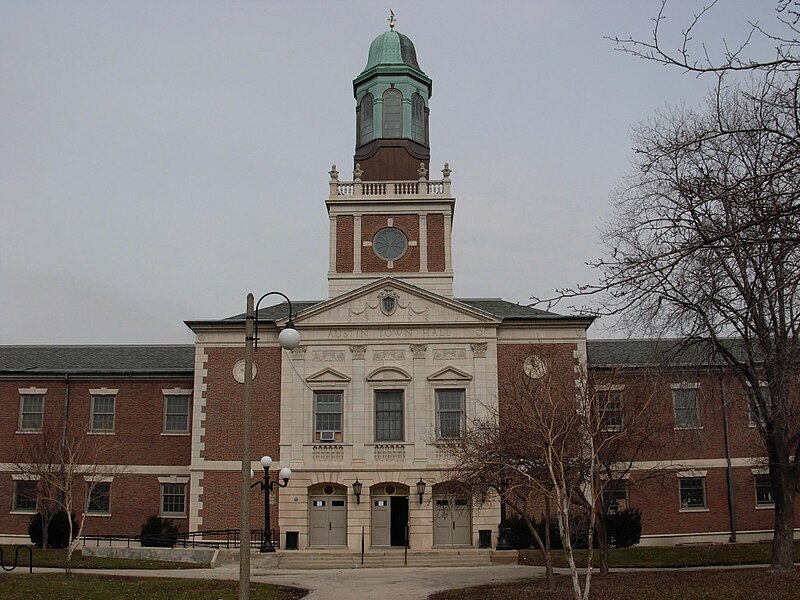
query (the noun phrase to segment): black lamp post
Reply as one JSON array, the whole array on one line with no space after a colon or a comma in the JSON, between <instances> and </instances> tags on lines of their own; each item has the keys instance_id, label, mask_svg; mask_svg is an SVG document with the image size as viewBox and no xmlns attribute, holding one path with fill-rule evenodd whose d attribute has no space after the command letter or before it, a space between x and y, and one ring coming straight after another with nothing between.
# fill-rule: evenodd
<instances>
[{"instance_id":1,"label":"black lamp post","mask_svg":"<svg viewBox=\"0 0 800 600\"><path fill-rule=\"evenodd\" d=\"M357 478L352 485L353 491L356 498L356 503L360 505L360 498L363 484Z\"/></svg>"},{"instance_id":2,"label":"black lamp post","mask_svg":"<svg viewBox=\"0 0 800 600\"><path fill-rule=\"evenodd\" d=\"M242 408L242 454L241 477L240 519L239 600L250 600L250 594L250 479L250 472L252 441L252 398L253 354L257 349L258 333L258 324L257 311L261 301L272 295L278 295L284 298L289 306L289 321L277 338L282 349L291 350L300 344L300 334L293 328L291 300L281 292L267 292L255 304L253 294L247 294L245 329L245 352L244 397Z\"/></svg>"},{"instance_id":3,"label":"black lamp post","mask_svg":"<svg viewBox=\"0 0 800 600\"><path fill-rule=\"evenodd\" d=\"M506 525L506 505L503 497L508 486L508 480L502 480L497 489L500 501L500 522L498 528L498 540L496 548L498 550L511 550L513 549L509 541L510 528Z\"/></svg>"},{"instance_id":4,"label":"black lamp post","mask_svg":"<svg viewBox=\"0 0 800 600\"><path fill-rule=\"evenodd\" d=\"M275 548L272 543L271 538L270 511L270 498L269 494L273 491L275 485L285 488L287 486L292 473L290 468L284 467L280 470L279 477L282 481L272 481L269 476L269 469L272 463L272 458L268 456L263 456L260 461L264 469L264 480L253 483L251 487L259 486L264 493L265 500L264 521L264 532L260 548L260 552L275 552Z\"/></svg>"}]
</instances>

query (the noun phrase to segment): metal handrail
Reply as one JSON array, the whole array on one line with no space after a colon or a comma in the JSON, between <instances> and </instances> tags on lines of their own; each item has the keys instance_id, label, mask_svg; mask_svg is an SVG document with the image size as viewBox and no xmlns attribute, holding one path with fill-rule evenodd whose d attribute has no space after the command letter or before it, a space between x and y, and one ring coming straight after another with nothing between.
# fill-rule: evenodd
<instances>
[{"instance_id":1,"label":"metal handrail","mask_svg":"<svg viewBox=\"0 0 800 600\"><path fill-rule=\"evenodd\" d=\"M15 550L15 557L13 566L7 567L4 562L3 553L2 547L0 547L0 567L5 571L9 572L15 570L19 564L19 553L21 549L27 550L29 555L29 573L32 573L32 548L28 545L18 545Z\"/></svg>"},{"instance_id":2,"label":"metal handrail","mask_svg":"<svg viewBox=\"0 0 800 600\"><path fill-rule=\"evenodd\" d=\"M238 529L219 529L188 532L179 532L164 537L170 541L174 541L172 547L192 548L196 547L225 548L240 548L240 533ZM109 547L115 542L124 542L129 548L132 543L141 543L143 535L112 535L106 534L100 535L86 534L81 537L84 547L93 541L97 547L107 542ZM264 530L260 529L251 531L250 547L257 548L261 546L264 536ZM280 547L280 529L270 529L270 538L275 547ZM220 539L208 539L216 537Z\"/></svg>"}]
</instances>

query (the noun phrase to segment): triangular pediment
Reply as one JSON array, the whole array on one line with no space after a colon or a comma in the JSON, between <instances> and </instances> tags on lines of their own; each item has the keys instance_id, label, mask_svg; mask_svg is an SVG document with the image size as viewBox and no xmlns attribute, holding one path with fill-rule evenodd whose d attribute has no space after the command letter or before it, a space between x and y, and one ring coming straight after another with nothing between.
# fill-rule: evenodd
<instances>
[{"instance_id":1,"label":"triangular pediment","mask_svg":"<svg viewBox=\"0 0 800 600\"><path fill-rule=\"evenodd\" d=\"M315 305L303 311L295 317L294 322L301 327L326 327L359 326L421 327L462 326L492 327L500 324L502 319L468 305L391 277L386 277L354 290Z\"/></svg>"},{"instance_id":2,"label":"triangular pediment","mask_svg":"<svg viewBox=\"0 0 800 600\"><path fill-rule=\"evenodd\" d=\"M345 383L351 381L350 377L332 368L325 368L313 374L306 378L307 383Z\"/></svg>"},{"instance_id":3,"label":"triangular pediment","mask_svg":"<svg viewBox=\"0 0 800 600\"><path fill-rule=\"evenodd\" d=\"M449 366L444 368L443 368L428 376L428 380L432 382L461 381L468 381L472 379L472 375L469 374L454 367Z\"/></svg>"},{"instance_id":4,"label":"triangular pediment","mask_svg":"<svg viewBox=\"0 0 800 600\"><path fill-rule=\"evenodd\" d=\"M371 372L366 378L368 382L382 383L407 382L412 379L411 375L403 369L396 367L381 367Z\"/></svg>"}]
</instances>

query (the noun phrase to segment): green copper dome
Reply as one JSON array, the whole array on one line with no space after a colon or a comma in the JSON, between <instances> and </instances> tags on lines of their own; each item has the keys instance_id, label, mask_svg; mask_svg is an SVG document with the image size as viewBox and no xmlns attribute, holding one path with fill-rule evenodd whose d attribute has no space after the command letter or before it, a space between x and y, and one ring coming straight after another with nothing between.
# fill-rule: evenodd
<instances>
[{"instance_id":1,"label":"green copper dome","mask_svg":"<svg viewBox=\"0 0 800 600\"><path fill-rule=\"evenodd\" d=\"M393 30L389 30L376 37L370 46L368 62L364 70L368 70L379 65L392 65L403 64L413 68L421 72L416 55L416 51L412 41L408 37Z\"/></svg>"}]
</instances>

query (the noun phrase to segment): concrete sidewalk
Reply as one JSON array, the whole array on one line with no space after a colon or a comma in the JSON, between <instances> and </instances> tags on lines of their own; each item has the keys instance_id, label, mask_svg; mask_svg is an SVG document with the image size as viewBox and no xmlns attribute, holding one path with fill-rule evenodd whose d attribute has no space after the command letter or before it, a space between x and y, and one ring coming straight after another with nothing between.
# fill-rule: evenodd
<instances>
[{"instance_id":1,"label":"concrete sidewalk","mask_svg":"<svg viewBox=\"0 0 800 600\"><path fill-rule=\"evenodd\" d=\"M496 565L480 567L419 567L311 570L268 569L253 566L250 581L310 589L311 593L306 597L310 600L351 600L355 598L379 597L385 600L426 600L430 594L443 590L509 581L536 576L543 576L544 568L515 565ZM135 577L161 577L191 579L238 579L238 565L226 565L214 569L144 570L75 569L74 572ZM34 568L34 572L57 572L61 569Z\"/></svg>"}]
</instances>

